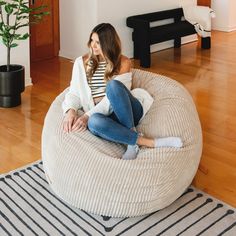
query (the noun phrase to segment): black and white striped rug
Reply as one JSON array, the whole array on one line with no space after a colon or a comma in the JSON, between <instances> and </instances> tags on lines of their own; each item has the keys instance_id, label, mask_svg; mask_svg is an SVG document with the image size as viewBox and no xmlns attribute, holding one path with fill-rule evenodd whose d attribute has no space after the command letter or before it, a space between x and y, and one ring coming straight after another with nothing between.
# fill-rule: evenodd
<instances>
[{"instance_id":1,"label":"black and white striped rug","mask_svg":"<svg viewBox=\"0 0 236 236\"><path fill-rule=\"evenodd\" d=\"M138 235L142 236L159 235L165 235L170 236L175 235L186 235L184 236L202 235L213 236L215 235L236 236L236 212L233 208L192 187L191 187L178 199L170 206L162 210L144 216L131 218L113 218L95 215L83 211L70 206L53 194L45 178L42 162L37 162L27 167L17 170L5 175L0 175L0 236L10 235L14 236L21 235L31 236L32 235L49 235L51 236L64 235L68 236L73 235L83 236L84 235L113 235L134 236Z\"/></svg>"}]
</instances>

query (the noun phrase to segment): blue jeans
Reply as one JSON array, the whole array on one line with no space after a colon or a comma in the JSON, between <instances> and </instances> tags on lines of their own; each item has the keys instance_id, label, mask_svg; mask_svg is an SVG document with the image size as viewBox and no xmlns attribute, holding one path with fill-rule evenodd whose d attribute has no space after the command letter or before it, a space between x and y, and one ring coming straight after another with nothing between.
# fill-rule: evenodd
<instances>
[{"instance_id":1,"label":"blue jeans","mask_svg":"<svg viewBox=\"0 0 236 236\"><path fill-rule=\"evenodd\" d=\"M106 116L100 113L95 113L89 117L88 124L88 128L94 135L99 136L107 140L123 144L133 145L137 143L138 133L131 129L138 124L143 115L143 109L141 104L120 81L112 80L108 82L106 89L106 94L109 101L111 105L113 111L110 116Z\"/></svg>"}]
</instances>

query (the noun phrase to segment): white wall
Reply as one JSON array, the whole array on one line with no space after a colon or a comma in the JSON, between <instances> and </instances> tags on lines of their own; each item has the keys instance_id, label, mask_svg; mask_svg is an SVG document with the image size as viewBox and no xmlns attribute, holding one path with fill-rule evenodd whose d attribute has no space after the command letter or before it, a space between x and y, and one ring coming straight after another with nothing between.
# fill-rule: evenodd
<instances>
[{"instance_id":1,"label":"white wall","mask_svg":"<svg viewBox=\"0 0 236 236\"><path fill-rule=\"evenodd\" d=\"M60 8L60 50L59 55L65 57L70 58L74 58L79 55L81 55L87 52L87 48L86 47L89 35L92 28L96 25L97 21L97 0L88 0L90 1L82 0L70 0L68 3L68 0L59 0Z\"/></svg>"},{"instance_id":2,"label":"white wall","mask_svg":"<svg viewBox=\"0 0 236 236\"><path fill-rule=\"evenodd\" d=\"M217 30L229 32L235 30L236 30L236 16L235 12L236 8L236 1L234 0L212 0L211 8L215 11L216 15L216 16L212 21L212 28L215 30Z\"/></svg>"},{"instance_id":3,"label":"white wall","mask_svg":"<svg viewBox=\"0 0 236 236\"><path fill-rule=\"evenodd\" d=\"M189 3L196 4L196 0L145 0L147 1L139 0L121 0L117 1L105 0L94 0L90 1L82 0L71 0L69 5L67 0L60 0L60 10L61 8L60 17L61 43L60 55L66 57L74 59L74 58L87 52L87 46L86 46L90 32L94 26L102 22L110 22L116 29L121 39L123 48L123 53L131 58L133 54L133 43L131 38L132 30L126 26L126 18L131 15L153 12L161 10L176 8L183 4ZM154 51L173 46L173 40L150 47ZM196 36L187 36L185 41L189 41L196 40Z\"/></svg>"},{"instance_id":4,"label":"white wall","mask_svg":"<svg viewBox=\"0 0 236 236\"><path fill-rule=\"evenodd\" d=\"M230 31L236 30L236 1L234 0L230 0L229 7L229 27Z\"/></svg>"}]
</instances>

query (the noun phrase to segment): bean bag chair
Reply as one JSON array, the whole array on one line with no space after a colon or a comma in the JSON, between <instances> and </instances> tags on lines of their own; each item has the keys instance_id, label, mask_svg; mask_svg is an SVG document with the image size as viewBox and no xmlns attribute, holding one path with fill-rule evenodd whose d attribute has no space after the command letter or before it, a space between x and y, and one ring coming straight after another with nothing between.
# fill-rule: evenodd
<instances>
[{"instance_id":1,"label":"bean bag chair","mask_svg":"<svg viewBox=\"0 0 236 236\"><path fill-rule=\"evenodd\" d=\"M133 69L133 88L139 87L147 90L153 96L154 101L150 109L136 129L149 137L156 137L177 136L182 138L183 148L166 147L156 148L148 148L142 147L138 155L137 159L125 161L120 158L125 151L125 146L107 141L93 135L88 131L82 132L64 133L62 128L63 116L61 105L67 89L54 100L46 116L42 134L42 156L45 172L49 183L54 192L68 203L91 213L114 217L127 217L143 215L166 207L179 197L191 183L198 167L202 151L202 138L201 127L196 109L191 97L184 87L177 82L164 76L140 70Z\"/></svg>"}]
</instances>

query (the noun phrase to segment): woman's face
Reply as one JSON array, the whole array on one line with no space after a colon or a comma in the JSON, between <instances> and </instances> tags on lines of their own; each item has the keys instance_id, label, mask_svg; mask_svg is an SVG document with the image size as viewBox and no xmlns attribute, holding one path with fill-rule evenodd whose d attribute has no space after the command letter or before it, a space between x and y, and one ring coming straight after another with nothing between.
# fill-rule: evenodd
<instances>
[{"instance_id":1,"label":"woman's face","mask_svg":"<svg viewBox=\"0 0 236 236\"><path fill-rule=\"evenodd\" d=\"M102 51L100 44L98 35L97 33L93 33L91 37L91 47L93 51L93 53L94 55L99 56L99 55L103 57L104 57Z\"/></svg>"}]
</instances>

